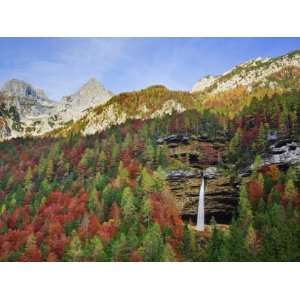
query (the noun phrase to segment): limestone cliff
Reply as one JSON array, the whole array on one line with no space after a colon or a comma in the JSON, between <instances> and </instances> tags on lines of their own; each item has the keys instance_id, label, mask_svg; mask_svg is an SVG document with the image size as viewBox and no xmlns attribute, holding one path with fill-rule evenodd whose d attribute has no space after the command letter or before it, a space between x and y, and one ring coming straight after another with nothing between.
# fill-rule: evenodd
<instances>
[{"instance_id":1,"label":"limestone cliff","mask_svg":"<svg viewBox=\"0 0 300 300\"><path fill-rule=\"evenodd\" d=\"M166 145L168 148L168 154L170 158L184 163L186 169L179 169L168 172L167 176L169 187L176 197L177 201L177 206L183 218L188 221L195 222L197 213L199 190L202 174L206 179L205 204L205 209L206 223L209 223L213 216L218 223L226 224L230 222L232 217L235 213L237 208L239 195L238 181L227 174L219 167L222 163L225 146L225 139L222 135L213 140L211 140L203 136L194 136L172 135L156 140L161 145Z\"/></svg>"},{"instance_id":2,"label":"limestone cliff","mask_svg":"<svg viewBox=\"0 0 300 300\"><path fill-rule=\"evenodd\" d=\"M202 92L210 94L218 94L218 93L233 89L239 86L243 86L250 91L256 87L261 87L274 88L280 85L280 77L284 72L284 77L291 76L299 74L300 62L300 51L295 51L282 56L274 58L263 58L259 57L245 62L235 67L221 75L215 76L206 76L194 84L191 92Z\"/></svg>"}]
</instances>

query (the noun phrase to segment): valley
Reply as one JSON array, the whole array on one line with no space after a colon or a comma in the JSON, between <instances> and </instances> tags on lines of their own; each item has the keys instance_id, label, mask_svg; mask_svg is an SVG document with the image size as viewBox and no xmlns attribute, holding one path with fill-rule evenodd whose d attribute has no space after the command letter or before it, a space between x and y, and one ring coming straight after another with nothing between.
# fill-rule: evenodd
<instances>
[{"instance_id":1,"label":"valley","mask_svg":"<svg viewBox=\"0 0 300 300\"><path fill-rule=\"evenodd\" d=\"M43 91L19 80L9 80L0 92L0 261L300 261L300 218L300 51L295 51L277 58L255 59L239 65L222 75L206 77L195 84L191 91L173 91L162 85L154 85L135 91L114 95L95 79L91 79L76 92L58 102L50 100ZM201 177L205 177L205 231L195 231Z\"/></svg>"}]
</instances>

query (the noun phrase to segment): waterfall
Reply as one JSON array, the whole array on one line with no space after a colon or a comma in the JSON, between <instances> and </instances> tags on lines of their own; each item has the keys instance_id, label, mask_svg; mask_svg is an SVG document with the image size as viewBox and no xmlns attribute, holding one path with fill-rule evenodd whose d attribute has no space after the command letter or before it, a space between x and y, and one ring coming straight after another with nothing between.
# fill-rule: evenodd
<instances>
[{"instance_id":1,"label":"waterfall","mask_svg":"<svg viewBox=\"0 0 300 300\"><path fill-rule=\"evenodd\" d=\"M199 200L198 207L197 222L196 229L199 231L203 231L204 229L204 216L205 218L204 211L204 198L205 194L204 189L204 178L203 176L202 181L199 194Z\"/></svg>"}]
</instances>

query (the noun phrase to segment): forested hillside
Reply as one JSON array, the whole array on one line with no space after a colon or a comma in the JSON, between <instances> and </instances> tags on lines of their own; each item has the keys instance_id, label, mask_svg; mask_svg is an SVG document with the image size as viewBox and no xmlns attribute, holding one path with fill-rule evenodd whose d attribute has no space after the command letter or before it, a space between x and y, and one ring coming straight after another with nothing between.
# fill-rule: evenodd
<instances>
[{"instance_id":1,"label":"forested hillside","mask_svg":"<svg viewBox=\"0 0 300 300\"><path fill-rule=\"evenodd\" d=\"M128 120L120 126L114 126L94 135L82 136L76 130L64 132L63 137L32 138L11 140L0 144L0 260L6 261L299 261L300 257L300 171L299 166L300 92L295 91L248 99L247 104L230 117L217 110L202 107L155 117L150 120ZM191 165L186 161L190 157L180 158L169 144L161 143L160 139L171 136L181 136L205 141L197 151L203 156L197 166L214 164L222 176L235 179L240 197L231 221L227 225L217 224L213 216L204 232L195 231L193 222L184 218L168 180L171 171L192 169ZM225 149L217 150L218 162L207 159L221 139ZM161 102L176 97L184 103L190 101L185 94L173 94ZM149 110L161 100L156 93L147 106ZM123 104L130 110L135 104L129 101ZM111 103L120 100L112 98Z\"/></svg>"}]
</instances>

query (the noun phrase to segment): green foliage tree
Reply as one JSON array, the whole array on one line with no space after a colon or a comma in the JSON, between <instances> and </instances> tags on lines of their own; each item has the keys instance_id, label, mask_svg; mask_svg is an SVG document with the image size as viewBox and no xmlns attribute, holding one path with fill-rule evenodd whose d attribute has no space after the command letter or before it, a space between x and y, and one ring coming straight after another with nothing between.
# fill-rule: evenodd
<instances>
[{"instance_id":1,"label":"green foliage tree","mask_svg":"<svg viewBox=\"0 0 300 300\"><path fill-rule=\"evenodd\" d=\"M147 226L149 226L151 219L151 205L149 200L148 199L144 199L142 209L142 222Z\"/></svg>"},{"instance_id":2,"label":"green foliage tree","mask_svg":"<svg viewBox=\"0 0 300 300\"><path fill-rule=\"evenodd\" d=\"M29 167L24 178L24 186L26 191L29 191L31 187L31 182L33 175L32 176L32 171L31 167Z\"/></svg>"},{"instance_id":3,"label":"green foliage tree","mask_svg":"<svg viewBox=\"0 0 300 300\"><path fill-rule=\"evenodd\" d=\"M74 231L72 234L71 240L70 243L69 248L67 251L67 259L71 261L79 261L83 259L84 253L82 243L77 233Z\"/></svg>"},{"instance_id":4,"label":"green foliage tree","mask_svg":"<svg viewBox=\"0 0 300 300\"><path fill-rule=\"evenodd\" d=\"M106 261L107 259L106 253L105 253L103 244L101 240L98 236L95 236L88 240L88 241L85 247L84 248L84 258L85 256L88 260L97 261Z\"/></svg>"},{"instance_id":5,"label":"green foliage tree","mask_svg":"<svg viewBox=\"0 0 300 300\"><path fill-rule=\"evenodd\" d=\"M127 261L128 259L128 252L127 241L126 237L124 233L121 233L119 237L112 243L112 247L111 251L112 255L112 260L115 261Z\"/></svg>"},{"instance_id":6,"label":"green foliage tree","mask_svg":"<svg viewBox=\"0 0 300 300\"><path fill-rule=\"evenodd\" d=\"M142 250L141 250L143 257L145 261L160 261L163 249L163 245L164 245L161 232L159 225L156 222L155 224L148 228L148 229L143 239L142 246Z\"/></svg>"},{"instance_id":7,"label":"green foliage tree","mask_svg":"<svg viewBox=\"0 0 300 300\"><path fill-rule=\"evenodd\" d=\"M147 169L147 168L144 167L142 170L140 178L141 186L142 190L146 192L153 192L151 191L155 190L156 183L154 179L149 173Z\"/></svg>"},{"instance_id":8,"label":"green foliage tree","mask_svg":"<svg viewBox=\"0 0 300 300\"><path fill-rule=\"evenodd\" d=\"M230 141L228 148L228 157L233 161L234 161L239 157L237 157L240 151L241 143L240 136L240 132L241 131L237 130L233 137Z\"/></svg>"},{"instance_id":9,"label":"green foliage tree","mask_svg":"<svg viewBox=\"0 0 300 300\"><path fill-rule=\"evenodd\" d=\"M133 221L132 220L135 214L135 209L136 211L134 204L134 196L130 188L128 187L127 187L123 190L121 204L121 209L123 217L123 219L127 222Z\"/></svg>"},{"instance_id":10,"label":"green foliage tree","mask_svg":"<svg viewBox=\"0 0 300 300\"><path fill-rule=\"evenodd\" d=\"M239 215L238 219L240 224L247 227L248 226L252 223L253 219L253 215L251 205L248 199L247 192L245 186L242 186L240 191L239 206Z\"/></svg>"},{"instance_id":11,"label":"green foliage tree","mask_svg":"<svg viewBox=\"0 0 300 300\"><path fill-rule=\"evenodd\" d=\"M215 225L214 224L212 232L212 235L208 243L206 251L206 260L209 261L215 261L213 262L222 261L227 261L227 252L224 235L220 230L219 231Z\"/></svg>"},{"instance_id":12,"label":"green foliage tree","mask_svg":"<svg viewBox=\"0 0 300 300\"><path fill-rule=\"evenodd\" d=\"M174 252L174 251L169 243L166 243L163 248L162 254L161 257L161 261L164 262L172 262L176 261L176 256Z\"/></svg>"}]
</instances>

